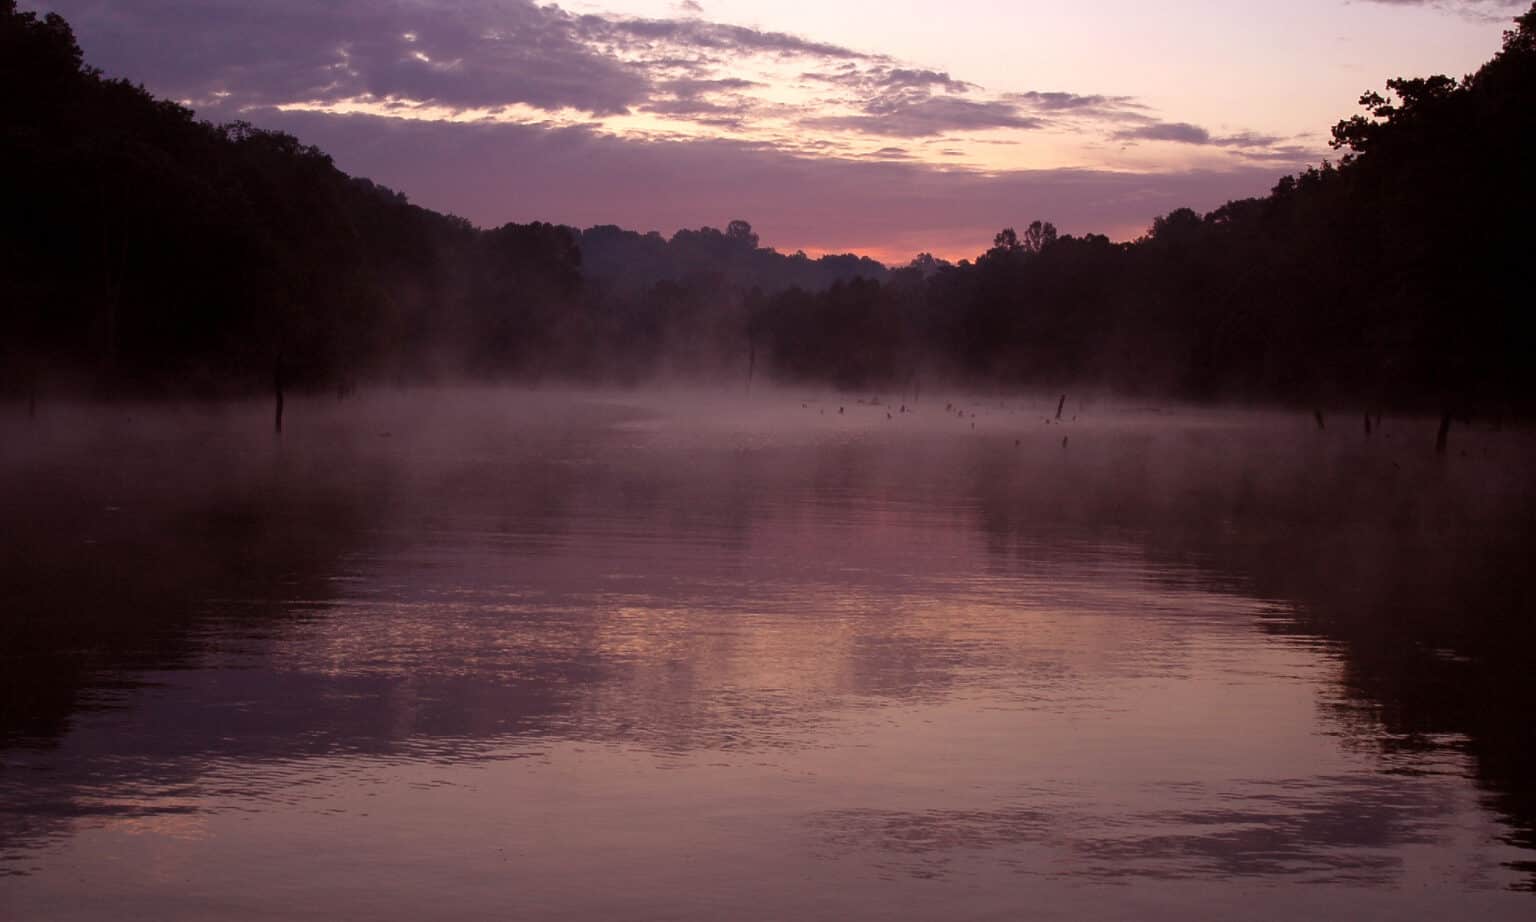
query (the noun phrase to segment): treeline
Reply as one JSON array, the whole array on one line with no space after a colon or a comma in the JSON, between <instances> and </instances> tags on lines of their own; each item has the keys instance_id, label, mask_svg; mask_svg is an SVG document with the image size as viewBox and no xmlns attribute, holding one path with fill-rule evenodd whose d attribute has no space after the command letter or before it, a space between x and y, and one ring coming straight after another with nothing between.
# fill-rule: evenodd
<instances>
[{"instance_id":1,"label":"treeline","mask_svg":"<svg viewBox=\"0 0 1536 922\"><path fill-rule=\"evenodd\" d=\"M1238 398L1498 414L1536 410L1536 326L1532 322L1536 268L1531 227L1536 204L1536 12L1520 16L1497 57L1466 78L1398 79L1387 83L1393 100L1372 92L1360 99L1366 111L1333 129L1342 160L1281 179L1268 196L1229 203L1203 216L1184 208L1157 219L1143 239L1118 245L1100 236L1059 236L1048 223L1036 222L1022 235L1006 229L980 258L949 267L926 257L892 273L889 283L842 283L821 294L789 293L755 299L750 314L774 366L798 375L825 375L852 388L897 381L925 370L976 382L1057 387L1073 384L1204 399Z\"/></svg>"},{"instance_id":2,"label":"treeline","mask_svg":"<svg viewBox=\"0 0 1536 922\"><path fill-rule=\"evenodd\" d=\"M282 133L198 121L190 110L87 67L64 19L18 12L14 0L0 1L0 300L0 388L12 394L61 387L104 393L218 394L264 386L275 377L297 387L342 387L373 380L428 380L441 375L636 381L658 374L762 373L853 388L896 386L918 377L993 386L1093 386L1140 393L1397 406L1532 409L1529 231L1536 9L1520 18L1497 57L1467 79L1391 80L1392 99L1367 93L1364 114L1334 129L1342 160L1281 180L1267 197L1232 202L1204 216L1183 208L1161 218L1135 243L1060 235L1046 222L1000 233L987 253L954 266L926 255L895 271L854 255L814 258L762 248L747 222L679 232L669 239L603 225L583 231L539 223L481 230L338 170L324 153Z\"/></svg>"},{"instance_id":3,"label":"treeline","mask_svg":"<svg viewBox=\"0 0 1536 922\"><path fill-rule=\"evenodd\" d=\"M828 255L813 259L800 252L788 256L759 245L759 239L747 221L733 220L724 231L709 227L679 230L668 240L655 231L644 234L605 224L576 232L588 279L600 285L607 293L632 294L666 281L711 285L737 291L759 290L774 293L792 288L814 291L857 278L883 280L889 275L887 268L873 259L850 254Z\"/></svg>"}]
</instances>

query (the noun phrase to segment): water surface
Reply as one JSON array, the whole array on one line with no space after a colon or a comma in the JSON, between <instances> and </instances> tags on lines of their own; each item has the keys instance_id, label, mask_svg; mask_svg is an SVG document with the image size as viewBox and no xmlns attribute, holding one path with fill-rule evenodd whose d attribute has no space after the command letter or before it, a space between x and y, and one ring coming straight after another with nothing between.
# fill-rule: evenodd
<instances>
[{"instance_id":1,"label":"water surface","mask_svg":"<svg viewBox=\"0 0 1536 922\"><path fill-rule=\"evenodd\" d=\"M261 410L66 410L6 431L1 574L0 914L9 919L516 918L1078 918L1530 916L1536 867L1530 611L1523 589L1535 522L1525 434L1462 429L1442 459L1424 422L1387 420L1375 436L1292 416L1077 403L1056 423L1053 400L928 398L912 413L828 395L558 394L508 390L292 403L281 441L264 431Z\"/></svg>"}]
</instances>

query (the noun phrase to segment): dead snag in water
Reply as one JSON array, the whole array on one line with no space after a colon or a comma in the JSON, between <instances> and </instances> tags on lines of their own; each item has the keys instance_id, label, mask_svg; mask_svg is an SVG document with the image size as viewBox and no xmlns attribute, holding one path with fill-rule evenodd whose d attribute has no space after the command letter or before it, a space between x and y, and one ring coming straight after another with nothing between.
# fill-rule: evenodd
<instances>
[{"instance_id":1,"label":"dead snag in water","mask_svg":"<svg viewBox=\"0 0 1536 922\"><path fill-rule=\"evenodd\" d=\"M1055 419L1059 421L1061 419L1066 398L1066 394L1062 394L1059 400L1057 409L1055 415Z\"/></svg>"},{"instance_id":2,"label":"dead snag in water","mask_svg":"<svg viewBox=\"0 0 1536 922\"><path fill-rule=\"evenodd\" d=\"M1319 430L1325 430L1325 418L1322 412L1318 409L1314 409L1313 414L1316 425Z\"/></svg>"},{"instance_id":3,"label":"dead snag in water","mask_svg":"<svg viewBox=\"0 0 1536 922\"><path fill-rule=\"evenodd\" d=\"M273 372L273 384L275 401L274 422L274 432L281 436L283 424L284 402L284 382L282 373L281 360L274 361Z\"/></svg>"},{"instance_id":4,"label":"dead snag in water","mask_svg":"<svg viewBox=\"0 0 1536 922\"><path fill-rule=\"evenodd\" d=\"M1446 451L1449 432L1453 417L1452 411L1447 410L1443 412L1436 436L1435 451L1438 454L1442 454Z\"/></svg>"},{"instance_id":5,"label":"dead snag in water","mask_svg":"<svg viewBox=\"0 0 1536 922\"><path fill-rule=\"evenodd\" d=\"M1363 416L1363 428L1364 434L1368 437L1372 435L1372 425L1370 413L1365 413Z\"/></svg>"}]
</instances>

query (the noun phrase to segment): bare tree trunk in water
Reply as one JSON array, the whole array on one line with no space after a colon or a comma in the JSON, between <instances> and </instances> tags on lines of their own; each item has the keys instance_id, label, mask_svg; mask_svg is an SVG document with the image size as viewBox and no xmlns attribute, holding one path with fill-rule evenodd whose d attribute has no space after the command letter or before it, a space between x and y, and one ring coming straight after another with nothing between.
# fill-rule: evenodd
<instances>
[{"instance_id":1,"label":"bare tree trunk in water","mask_svg":"<svg viewBox=\"0 0 1536 922\"><path fill-rule=\"evenodd\" d=\"M1325 419L1323 414L1319 409L1314 409L1314 419L1319 430L1325 430Z\"/></svg>"},{"instance_id":2,"label":"bare tree trunk in water","mask_svg":"<svg viewBox=\"0 0 1536 922\"><path fill-rule=\"evenodd\" d=\"M1448 409L1443 412L1437 433L1436 439L1435 450L1437 454L1443 454L1446 450L1449 430L1452 422L1453 413Z\"/></svg>"},{"instance_id":3,"label":"bare tree trunk in water","mask_svg":"<svg viewBox=\"0 0 1536 922\"><path fill-rule=\"evenodd\" d=\"M1368 437L1372 435L1372 424L1370 415L1368 412L1363 415L1363 424L1364 434Z\"/></svg>"},{"instance_id":4,"label":"bare tree trunk in water","mask_svg":"<svg viewBox=\"0 0 1536 922\"><path fill-rule=\"evenodd\" d=\"M284 384L281 364L281 360L275 360L273 368L273 382L275 402L274 429L276 434L281 435L283 423L284 401Z\"/></svg>"},{"instance_id":5,"label":"bare tree trunk in water","mask_svg":"<svg viewBox=\"0 0 1536 922\"><path fill-rule=\"evenodd\" d=\"M755 342L749 342L749 366L747 380L747 393L750 394L755 370Z\"/></svg>"},{"instance_id":6,"label":"bare tree trunk in water","mask_svg":"<svg viewBox=\"0 0 1536 922\"><path fill-rule=\"evenodd\" d=\"M1057 421L1061 420L1062 415L1066 398L1066 394L1062 394L1059 400L1057 409L1055 414L1055 418Z\"/></svg>"}]
</instances>

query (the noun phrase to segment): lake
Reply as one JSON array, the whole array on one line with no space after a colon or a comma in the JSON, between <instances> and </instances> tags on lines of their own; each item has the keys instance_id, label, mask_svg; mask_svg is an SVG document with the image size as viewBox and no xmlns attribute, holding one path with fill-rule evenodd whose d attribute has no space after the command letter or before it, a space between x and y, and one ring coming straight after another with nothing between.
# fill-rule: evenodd
<instances>
[{"instance_id":1,"label":"lake","mask_svg":"<svg viewBox=\"0 0 1536 922\"><path fill-rule=\"evenodd\" d=\"M1368 437L1358 416L1196 409L1111 400L1017 396L557 392L507 388L289 400L284 435L273 437L267 406L51 408L0 425L0 917L7 919L850 919L1529 918L1536 909L1536 626L1528 583L1536 533L1536 443L1524 429L1457 425L1446 455L1433 453L1435 421L1384 417Z\"/></svg>"}]
</instances>

